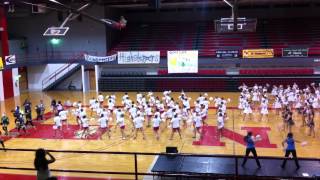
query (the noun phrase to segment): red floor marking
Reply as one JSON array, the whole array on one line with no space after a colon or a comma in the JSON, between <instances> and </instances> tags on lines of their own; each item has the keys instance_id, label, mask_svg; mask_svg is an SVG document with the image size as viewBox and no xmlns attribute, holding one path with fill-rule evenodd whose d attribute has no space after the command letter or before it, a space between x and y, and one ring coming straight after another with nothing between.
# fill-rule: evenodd
<instances>
[{"instance_id":1,"label":"red floor marking","mask_svg":"<svg viewBox=\"0 0 320 180\"><path fill-rule=\"evenodd\" d=\"M225 146L225 143L220 141L220 138L216 136L218 136L217 127L215 126L204 126L202 129L202 139L193 142L193 145L210 146ZM257 141L256 143L256 147L265 148L277 148L277 144L271 144L267 132L271 130L269 127L242 127L241 129L243 130L252 131L254 135L260 135L262 139L261 141ZM227 138L233 141L243 145L245 146L246 145L243 139L245 137L244 136L238 133L233 131L226 128L224 128L222 134L222 136Z\"/></svg>"},{"instance_id":2,"label":"red floor marking","mask_svg":"<svg viewBox=\"0 0 320 180\"><path fill-rule=\"evenodd\" d=\"M69 125L68 128L69 128L68 130L66 125L63 126L63 135L61 138L61 132L60 130L57 134L57 137L54 137L55 131L54 133L53 125L48 124L44 124L34 123L36 127L36 129L33 128L27 129L27 134L23 134L25 133L21 130L20 131L21 135L17 137L20 138L32 138L51 139L80 139L75 136L76 131L80 130L78 125ZM93 140L97 140L97 139L106 132L100 132L99 128L95 133L87 137L89 138L86 139ZM18 130L14 129L10 132L18 132L16 131Z\"/></svg>"},{"instance_id":3,"label":"red floor marking","mask_svg":"<svg viewBox=\"0 0 320 180\"><path fill-rule=\"evenodd\" d=\"M27 134L24 134L23 130L20 130L21 135L17 136L17 138L33 138L52 139L61 139L60 133L59 135L58 133L58 137L54 137L54 134L53 125L47 124L42 124L41 125L42 121L38 121L34 119L33 118L33 122L36 127L36 129L30 128L27 129ZM68 130L65 124L63 127L63 139L81 139L76 137L75 136L75 132L79 130L79 126L77 125L70 125L68 126ZM92 140L96 140L102 136L106 131L100 131L98 128L97 133L91 135L86 139ZM53 117L53 113L52 112L48 112L44 114L44 121L45 121ZM0 136L0 139L6 141L10 139L16 137L10 136ZM16 134L18 133L17 129L13 128L15 129L10 130L10 133ZM67 110L70 107L66 107Z\"/></svg>"},{"instance_id":4,"label":"red floor marking","mask_svg":"<svg viewBox=\"0 0 320 180\"><path fill-rule=\"evenodd\" d=\"M271 144L270 139L269 141L268 131L271 131L271 128L269 127L241 127L241 130L244 130L251 131L255 136L259 134L261 136L262 140L256 142L256 147L269 148L277 148L277 145L275 144Z\"/></svg>"},{"instance_id":5,"label":"red floor marking","mask_svg":"<svg viewBox=\"0 0 320 180\"><path fill-rule=\"evenodd\" d=\"M220 137L218 137L218 132L216 126L203 126L202 131L202 139L201 139L198 141L193 141L193 145L211 146L225 146L225 143L220 141Z\"/></svg>"},{"instance_id":6,"label":"red floor marking","mask_svg":"<svg viewBox=\"0 0 320 180\"><path fill-rule=\"evenodd\" d=\"M36 180L36 176L32 175L13 174L12 174L0 174L0 179L9 180ZM62 176L58 176L57 179L60 180L127 180L129 179L125 179L105 178L99 178L75 177Z\"/></svg>"}]
</instances>

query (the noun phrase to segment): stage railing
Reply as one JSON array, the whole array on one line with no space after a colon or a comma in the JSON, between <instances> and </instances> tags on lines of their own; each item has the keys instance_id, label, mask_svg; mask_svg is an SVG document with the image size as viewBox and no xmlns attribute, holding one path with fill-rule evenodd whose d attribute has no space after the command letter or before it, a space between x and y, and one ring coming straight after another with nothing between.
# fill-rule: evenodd
<instances>
[{"instance_id":1,"label":"stage railing","mask_svg":"<svg viewBox=\"0 0 320 180\"><path fill-rule=\"evenodd\" d=\"M247 177L239 174L239 161L245 156L235 155L221 155L201 154L179 153L159 153L137 152L129 152L107 151L87 151L65 150L47 150L48 152L53 153L54 157L56 154L54 153L66 153L100 155L106 155L110 156L115 155L131 156L133 159L132 166L134 171L106 171L86 170L64 169L54 169L56 168L49 169L53 172L83 173L87 174L122 175L130 175L136 179L140 179L144 176L174 177L178 177L211 178L209 177L216 178L221 177L229 179L235 179ZM231 158L235 160L234 174L211 174L183 172L159 172L155 173L148 170L144 172L139 172L138 167L142 164L139 164L138 157L143 156L152 156L156 157L161 155L168 156L208 157L225 158ZM13 167L0 165L0 169L12 170L31 171L35 171L34 167ZM35 153L36 149L24 149L8 148L7 152L15 151L22 152L31 152ZM263 159L282 160L286 158L282 157L259 156L259 159ZM303 160L310 161L316 161L320 162L320 159L314 158L299 158L299 161ZM269 179L276 178L280 178L282 177L268 176L259 176L259 178ZM254 157L248 157L248 159L252 159ZM290 177L290 179L295 179L294 177ZM308 179L313 177L305 177ZM128 160L131 158L125 158ZM139 163L145 163L144 161ZM295 178L300 180L301 178Z\"/></svg>"}]
</instances>

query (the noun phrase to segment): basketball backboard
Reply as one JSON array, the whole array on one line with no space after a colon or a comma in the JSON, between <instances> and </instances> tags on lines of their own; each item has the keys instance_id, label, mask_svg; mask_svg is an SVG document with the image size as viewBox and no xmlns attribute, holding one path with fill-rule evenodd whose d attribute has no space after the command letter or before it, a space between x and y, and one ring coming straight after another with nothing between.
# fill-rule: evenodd
<instances>
[{"instance_id":1,"label":"basketball backboard","mask_svg":"<svg viewBox=\"0 0 320 180\"><path fill-rule=\"evenodd\" d=\"M240 32L255 32L256 30L257 19L241 17L237 18L237 31ZM215 31L219 33L223 33L234 32L234 19L232 18L222 18L219 20L215 20Z\"/></svg>"},{"instance_id":2,"label":"basketball backboard","mask_svg":"<svg viewBox=\"0 0 320 180\"><path fill-rule=\"evenodd\" d=\"M47 29L43 35L44 36L65 36L65 35L69 29L69 27L51 27Z\"/></svg>"}]
</instances>

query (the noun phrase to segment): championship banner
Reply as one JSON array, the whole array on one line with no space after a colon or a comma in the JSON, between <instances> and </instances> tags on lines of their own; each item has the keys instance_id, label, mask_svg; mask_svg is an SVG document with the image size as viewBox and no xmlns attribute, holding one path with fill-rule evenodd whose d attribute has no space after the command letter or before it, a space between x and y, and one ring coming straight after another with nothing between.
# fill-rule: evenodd
<instances>
[{"instance_id":1,"label":"championship banner","mask_svg":"<svg viewBox=\"0 0 320 180\"><path fill-rule=\"evenodd\" d=\"M282 57L308 57L308 48L283 48L282 51Z\"/></svg>"},{"instance_id":2,"label":"championship banner","mask_svg":"<svg viewBox=\"0 0 320 180\"><path fill-rule=\"evenodd\" d=\"M0 57L0 70L3 70L3 64L2 57Z\"/></svg>"},{"instance_id":3,"label":"championship banner","mask_svg":"<svg viewBox=\"0 0 320 180\"><path fill-rule=\"evenodd\" d=\"M219 58L237 58L239 55L239 51L237 50L216 50L216 57Z\"/></svg>"},{"instance_id":4,"label":"championship banner","mask_svg":"<svg viewBox=\"0 0 320 180\"><path fill-rule=\"evenodd\" d=\"M11 65L16 64L16 56L14 55L8 55L10 56L5 56L5 64L7 65Z\"/></svg>"},{"instance_id":5,"label":"championship banner","mask_svg":"<svg viewBox=\"0 0 320 180\"><path fill-rule=\"evenodd\" d=\"M118 64L159 64L160 62L160 51L122 51L118 52Z\"/></svg>"},{"instance_id":6,"label":"championship banner","mask_svg":"<svg viewBox=\"0 0 320 180\"><path fill-rule=\"evenodd\" d=\"M115 61L117 57L117 54L109 56L101 57L97 56L93 56L86 54L84 54L84 57L85 61L92 62L100 62L98 63L104 62L108 62Z\"/></svg>"},{"instance_id":7,"label":"championship banner","mask_svg":"<svg viewBox=\"0 0 320 180\"><path fill-rule=\"evenodd\" d=\"M242 49L242 54L243 58L273 58L274 56L274 50L272 49L244 49L243 51Z\"/></svg>"},{"instance_id":8,"label":"championship banner","mask_svg":"<svg viewBox=\"0 0 320 180\"><path fill-rule=\"evenodd\" d=\"M198 73L198 51L196 50L192 50L190 51L169 51L168 50L167 55L168 61L167 59L168 69L168 73Z\"/></svg>"}]
</instances>

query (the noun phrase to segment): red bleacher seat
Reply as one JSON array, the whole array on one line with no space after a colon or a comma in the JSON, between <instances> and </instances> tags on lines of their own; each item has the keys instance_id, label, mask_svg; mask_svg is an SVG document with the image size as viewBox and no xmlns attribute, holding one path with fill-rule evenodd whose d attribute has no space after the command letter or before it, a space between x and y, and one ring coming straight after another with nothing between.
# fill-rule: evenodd
<instances>
[{"instance_id":1,"label":"red bleacher seat","mask_svg":"<svg viewBox=\"0 0 320 180\"><path fill-rule=\"evenodd\" d=\"M243 69L239 70L239 74L242 75L311 75L315 72L314 71L313 69L302 69L297 68L293 69Z\"/></svg>"},{"instance_id":2,"label":"red bleacher seat","mask_svg":"<svg viewBox=\"0 0 320 180\"><path fill-rule=\"evenodd\" d=\"M223 34L215 33L213 22L201 23L164 23L150 24L146 27L142 28L140 24L130 24L122 33L121 38L112 48L110 52L133 50L160 50L162 57L167 56L166 51L171 50L181 50L198 49L200 57L213 57L216 49L245 49L268 48L273 48L276 56L281 57L282 53L282 48L291 47L310 47L309 56L320 56L320 24L314 23L315 19L308 19L294 19L293 21L280 19L258 20L257 32L240 33L236 32ZM304 24L298 28L297 24ZM261 23L265 24L262 27Z\"/></svg>"}]
</instances>

